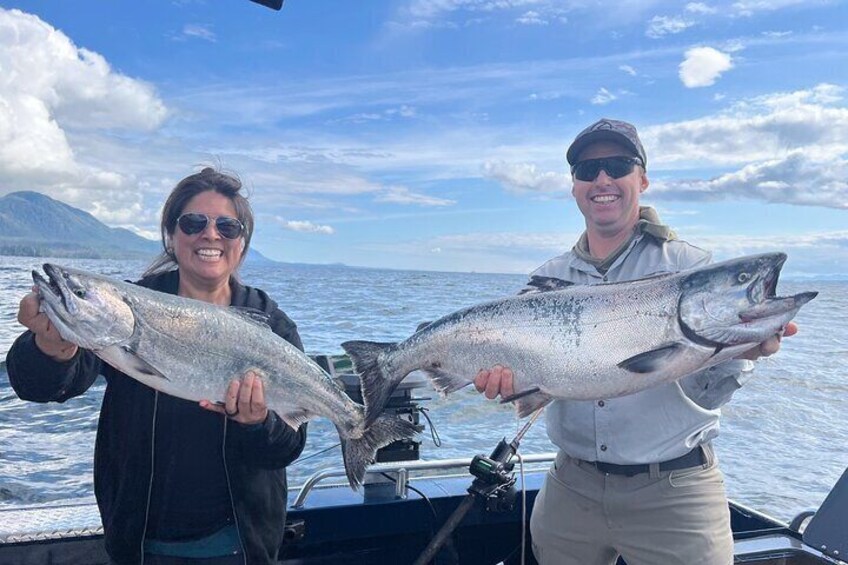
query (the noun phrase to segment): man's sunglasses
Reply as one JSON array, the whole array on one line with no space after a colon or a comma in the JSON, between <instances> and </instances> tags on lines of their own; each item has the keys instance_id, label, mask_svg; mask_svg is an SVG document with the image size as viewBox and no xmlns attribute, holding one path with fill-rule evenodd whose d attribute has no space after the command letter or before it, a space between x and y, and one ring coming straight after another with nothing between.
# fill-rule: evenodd
<instances>
[{"instance_id":1,"label":"man's sunglasses","mask_svg":"<svg viewBox=\"0 0 848 565\"><path fill-rule=\"evenodd\" d=\"M208 224L211 219L208 215L200 213L185 213L178 218L177 223L182 232L188 235L194 235L200 233L205 230ZM224 238L233 240L238 238L242 233L244 229L242 222L235 218L226 216L220 216L214 219L215 226L219 234Z\"/></svg>"},{"instance_id":2,"label":"man's sunglasses","mask_svg":"<svg viewBox=\"0 0 848 565\"><path fill-rule=\"evenodd\" d=\"M636 158L623 156L616 156L604 158L590 159L577 162L571 168L571 172L577 180L589 182L594 181L603 169L612 179L617 179L625 176L631 173L636 165L642 165L641 160Z\"/></svg>"}]
</instances>

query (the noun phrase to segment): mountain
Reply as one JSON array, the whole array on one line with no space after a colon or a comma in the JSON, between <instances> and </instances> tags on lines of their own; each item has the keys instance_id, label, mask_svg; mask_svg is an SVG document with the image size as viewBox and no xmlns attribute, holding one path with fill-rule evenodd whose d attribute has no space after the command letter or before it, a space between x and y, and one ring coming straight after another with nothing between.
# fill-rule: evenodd
<instances>
[{"instance_id":1,"label":"mountain","mask_svg":"<svg viewBox=\"0 0 848 565\"><path fill-rule=\"evenodd\" d=\"M108 227L90 214L37 192L22 191L8 194L0 199L0 255L52 257L130 259L151 259L161 251L161 242L144 238L126 229ZM269 259L251 248L247 259L252 263L274 263Z\"/></svg>"}]
</instances>

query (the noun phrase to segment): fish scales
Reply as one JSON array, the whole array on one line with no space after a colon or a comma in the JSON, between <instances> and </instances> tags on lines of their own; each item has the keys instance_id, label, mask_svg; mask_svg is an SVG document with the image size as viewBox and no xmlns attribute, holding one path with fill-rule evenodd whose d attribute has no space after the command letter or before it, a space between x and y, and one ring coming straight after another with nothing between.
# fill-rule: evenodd
<instances>
[{"instance_id":1,"label":"fish scales","mask_svg":"<svg viewBox=\"0 0 848 565\"><path fill-rule=\"evenodd\" d=\"M332 394L324 371L290 344L279 338L265 326L247 321L233 312L196 301L188 304L178 297L161 293L133 301L133 309L151 331L143 331L135 347L136 354L155 367L170 367L171 372L183 375L175 384L171 393L190 400L218 399L234 375L241 375L252 369L266 378L266 402L282 415L297 410L299 406L311 405L318 415L326 416L340 411L349 412L355 410L354 403L345 395ZM316 383L324 393L310 398L306 394L314 394ZM234 332L239 335L233 343ZM163 317L157 312L167 312Z\"/></svg>"}]
</instances>

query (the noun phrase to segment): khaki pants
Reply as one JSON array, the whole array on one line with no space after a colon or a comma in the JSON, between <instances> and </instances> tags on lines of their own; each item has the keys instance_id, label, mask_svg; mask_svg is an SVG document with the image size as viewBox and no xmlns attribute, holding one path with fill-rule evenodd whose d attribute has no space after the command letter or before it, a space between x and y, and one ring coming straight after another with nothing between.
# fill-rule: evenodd
<instances>
[{"instance_id":1,"label":"khaki pants","mask_svg":"<svg viewBox=\"0 0 848 565\"><path fill-rule=\"evenodd\" d=\"M733 561L733 545L728 504L723 479L711 448L706 446L707 461L704 465L675 471L643 473L631 477L600 472L594 466L559 453L537 497L531 519L531 528L534 555L541 565L613 565L620 553L629 565L731 565Z\"/></svg>"}]
</instances>

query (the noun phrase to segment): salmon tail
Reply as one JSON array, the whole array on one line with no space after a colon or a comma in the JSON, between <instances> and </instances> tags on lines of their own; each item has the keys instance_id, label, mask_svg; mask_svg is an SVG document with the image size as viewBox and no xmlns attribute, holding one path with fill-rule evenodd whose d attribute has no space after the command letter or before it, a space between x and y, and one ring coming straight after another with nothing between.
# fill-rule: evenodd
<instances>
[{"instance_id":1,"label":"salmon tail","mask_svg":"<svg viewBox=\"0 0 848 565\"><path fill-rule=\"evenodd\" d=\"M381 353L393 347L395 343L384 343L364 341L348 341L341 344L344 350L350 357L355 369L359 376L363 401L365 408L365 428L371 426L382 412L396 386L405 375L396 380L390 375L384 374L379 358Z\"/></svg>"},{"instance_id":2,"label":"salmon tail","mask_svg":"<svg viewBox=\"0 0 848 565\"><path fill-rule=\"evenodd\" d=\"M420 430L411 422L396 416L379 416L373 424L365 430L361 437L357 438L348 437L339 429L342 450L346 474L351 488L355 490L362 484L367 466L373 463L378 449L396 441L412 438Z\"/></svg>"}]
</instances>

